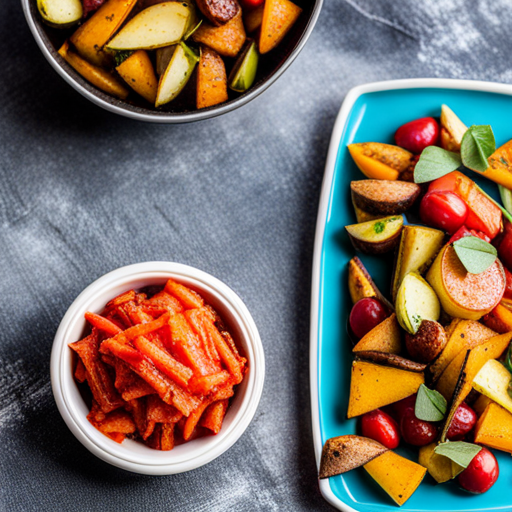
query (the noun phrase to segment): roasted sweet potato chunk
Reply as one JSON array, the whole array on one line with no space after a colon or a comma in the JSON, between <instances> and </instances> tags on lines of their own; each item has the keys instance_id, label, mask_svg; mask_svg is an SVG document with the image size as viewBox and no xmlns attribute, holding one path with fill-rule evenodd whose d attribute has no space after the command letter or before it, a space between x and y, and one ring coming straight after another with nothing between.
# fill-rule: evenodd
<instances>
[{"instance_id":1,"label":"roasted sweet potato chunk","mask_svg":"<svg viewBox=\"0 0 512 512\"><path fill-rule=\"evenodd\" d=\"M227 77L224 62L220 56L213 50L203 45L201 48L201 57L198 65L197 78L197 85L196 104L198 109L205 108L227 101L228 97L227 88Z\"/></svg>"}]
</instances>

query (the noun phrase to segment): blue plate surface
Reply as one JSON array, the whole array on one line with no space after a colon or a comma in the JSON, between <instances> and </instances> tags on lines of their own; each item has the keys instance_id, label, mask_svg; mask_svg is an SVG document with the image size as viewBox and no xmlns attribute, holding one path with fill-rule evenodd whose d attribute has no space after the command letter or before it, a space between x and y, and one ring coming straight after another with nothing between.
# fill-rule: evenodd
<instances>
[{"instance_id":1,"label":"blue plate surface","mask_svg":"<svg viewBox=\"0 0 512 512\"><path fill-rule=\"evenodd\" d=\"M354 103L341 134L329 196L319 260L318 299L317 387L318 397L316 413L319 422L318 430L322 445L329 437L356 433L356 419L346 420L350 384L351 344L346 331L347 320L352 305L347 286L347 262L356 254L343 227L355 222L349 189L350 181L364 178L353 162L347 149L349 143L373 141L392 143L395 130L404 123L417 118L428 116L439 117L442 103L451 107L468 126L474 124L490 124L494 130L497 146L512 138L512 98L508 95L482 91L444 88L413 88L362 93ZM401 509L405 511L459 511L512 510L512 460L510 455L494 450L500 466L500 477L492 489L483 495L472 495L461 490L454 482L438 486L428 474L417 491ZM376 512L399 509L364 470L360 469L329 479L330 488L335 497L341 501L338 508L350 510L346 505L360 512ZM386 294L389 289L392 269L392 257L374 257L359 255L380 289ZM491 195L498 199L498 190L496 185L471 173L472 177ZM400 453L417 461L417 453L402 448Z\"/></svg>"}]
</instances>

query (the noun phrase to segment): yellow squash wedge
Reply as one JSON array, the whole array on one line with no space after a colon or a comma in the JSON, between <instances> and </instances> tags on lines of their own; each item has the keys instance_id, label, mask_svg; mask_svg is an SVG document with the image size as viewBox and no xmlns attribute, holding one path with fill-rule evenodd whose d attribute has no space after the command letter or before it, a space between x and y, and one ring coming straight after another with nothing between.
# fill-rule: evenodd
<instances>
[{"instance_id":1,"label":"yellow squash wedge","mask_svg":"<svg viewBox=\"0 0 512 512\"><path fill-rule=\"evenodd\" d=\"M302 11L303 10L289 0L265 0L264 9L262 17L259 47L260 54L267 53L277 46L288 32L296 21Z\"/></svg>"},{"instance_id":2,"label":"yellow squash wedge","mask_svg":"<svg viewBox=\"0 0 512 512\"><path fill-rule=\"evenodd\" d=\"M138 50L116 67L118 73L129 86L150 103L154 104L156 99L158 83L151 60L145 50Z\"/></svg>"},{"instance_id":3,"label":"yellow squash wedge","mask_svg":"<svg viewBox=\"0 0 512 512\"><path fill-rule=\"evenodd\" d=\"M392 315L380 323L369 332L357 343L353 349L355 353L363 351L374 351L394 354L398 354L402 351L401 333L399 325L394 312Z\"/></svg>"},{"instance_id":4,"label":"yellow squash wedge","mask_svg":"<svg viewBox=\"0 0 512 512\"><path fill-rule=\"evenodd\" d=\"M475 429L475 443L485 445L500 450L512 453L512 414L500 406L494 403L490 403L482 414L477 423Z\"/></svg>"},{"instance_id":5,"label":"yellow squash wedge","mask_svg":"<svg viewBox=\"0 0 512 512\"><path fill-rule=\"evenodd\" d=\"M412 495L416 490L422 481L425 475L427 470L422 466L401 456L390 450L366 464L364 468L392 499L400 506L404 504Z\"/></svg>"},{"instance_id":6,"label":"yellow squash wedge","mask_svg":"<svg viewBox=\"0 0 512 512\"><path fill-rule=\"evenodd\" d=\"M384 406L398 401L415 393L424 381L424 374L380 365L364 361L353 361L348 412L348 418L355 417Z\"/></svg>"}]
</instances>

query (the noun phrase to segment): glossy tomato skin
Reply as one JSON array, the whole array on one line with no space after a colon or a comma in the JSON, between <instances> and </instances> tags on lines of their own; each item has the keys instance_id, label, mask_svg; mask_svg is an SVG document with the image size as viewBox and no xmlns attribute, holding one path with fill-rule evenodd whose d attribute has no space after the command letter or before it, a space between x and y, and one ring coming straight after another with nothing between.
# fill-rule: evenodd
<instances>
[{"instance_id":1,"label":"glossy tomato skin","mask_svg":"<svg viewBox=\"0 0 512 512\"><path fill-rule=\"evenodd\" d=\"M464 224L450 239L448 243L451 244L456 241L466 236L474 236L479 238L489 243L492 241L486 234L476 230L467 228Z\"/></svg>"},{"instance_id":2,"label":"glossy tomato skin","mask_svg":"<svg viewBox=\"0 0 512 512\"><path fill-rule=\"evenodd\" d=\"M394 449L398 447L400 443L400 437L399 428L396 422L387 414L379 409L377 409L363 415L361 419L361 430L363 436L376 440L389 449Z\"/></svg>"},{"instance_id":3,"label":"glossy tomato skin","mask_svg":"<svg viewBox=\"0 0 512 512\"><path fill-rule=\"evenodd\" d=\"M468 466L458 477L459 484L466 490L470 492L479 494L484 493L490 489L496 481L499 475L499 468L497 460L491 451L486 448L482 448L480 452L476 455Z\"/></svg>"},{"instance_id":4,"label":"glossy tomato skin","mask_svg":"<svg viewBox=\"0 0 512 512\"><path fill-rule=\"evenodd\" d=\"M477 416L474 410L464 402L463 402L456 411L449 429L448 428L447 437L450 441L458 441L463 440L466 435L473 429L477 421Z\"/></svg>"},{"instance_id":5,"label":"glossy tomato skin","mask_svg":"<svg viewBox=\"0 0 512 512\"><path fill-rule=\"evenodd\" d=\"M506 286L504 294L504 298L511 299L512 299L512 274L505 266L504 269L506 277Z\"/></svg>"},{"instance_id":6,"label":"glossy tomato skin","mask_svg":"<svg viewBox=\"0 0 512 512\"><path fill-rule=\"evenodd\" d=\"M420 216L423 222L430 226L444 230L451 234L455 233L463 226L468 214L468 209L466 203L458 196L455 193L447 191L433 191L427 193L423 198L420 205Z\"/></svg>"},{"instance_id":7,"label":"glossy tomato skin","mask_svg":"<svg viewBox=\"0 0 512 512\"><path fill-rule=\"evenodd\" d=\"M395 134L395 141L397 145L415 154L419 154L427 147L437 143L439 136L439 124L433 117L425 117L411 121L399 127Z\"/></svg>"},{"instance_id":8,"label":"glossy tomato skin","mask_svg":"<svg viewBox=\"0 0 512 512\"><path fill-rule=\"evenodd\" d=\"M265 0L241 0L241 4L243 9L251 10L263 4Z\"/></svg>"},{"instance_id":9,"label":"glossy tomato skin","mask_svg":"<svg viewBox=\"0 0 512 512\"><path fill-rule=\"evenodd\" d=\"M512 270L512 223L506 222L504 233L498 248L498 254L501 261L511 272Z\"/></svg>"},{"instance_id":10,"label":"glossy tomato skin","mask_svg":"<svg viewBox=\"0 0 512 512\"><path fill-rule=\"evenodd\" d=\"M391 405L394 415L399 423L400 423L405 413L409 410L414 411L416 402L417 394L414 394Z\"/></svg>"},{"instance_id":11,"label":"glossy tomato skin","mask_svg":"<svg viewBox=\"0 0 512 512\"><path fill-rule=\"evenodd\" d=\"M437 436L438 430L436 426L429 422L419 419L415 416L414 409L406 409L401 420L400 427L403 440L409 444L420 447L429 444L435 440Z\"/></svg>"},{"instance_id":12,"label":"glossy tomato skin","mask_svg":"<svg viewBox=\"0 0 512 512\"><path fill-rule=\"evenodd\" d=\"M387 318L390 315L387 309L380 300L366 297L355 303L351 311L349 318L350 327L355 336L359 339L361 338L377 325Z\"/></svg>"}]
</instances>

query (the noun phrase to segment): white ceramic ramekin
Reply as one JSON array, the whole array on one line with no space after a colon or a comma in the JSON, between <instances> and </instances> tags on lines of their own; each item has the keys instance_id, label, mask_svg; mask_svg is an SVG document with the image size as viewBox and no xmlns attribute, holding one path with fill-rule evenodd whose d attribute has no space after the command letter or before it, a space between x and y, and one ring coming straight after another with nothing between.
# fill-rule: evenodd
<instances>
[{"instance_id":1,"label":"white ceramic ramekin","mask_svg":"<svg viewBox=\"0 0 512 512\"><path fill-rule=\"evenodd\" d=\"M67 425L80 442L96 456L113 465L135 473L154 475L176 474L197 468L213 460L227 450L240 438L255 414L263 388L265 368L264 354L258 330L247 308L238 296L226 285L214 277L200 270L181 264L169 262L147 262L119 268L105 275L88 286L71 305L60 324L54 340L51 357L51 380L53 392L58 408ZM244 380L237 388L219 435L200 438L178 446L169 452L154 450L139 442L127 439L120 445L96 430L87 420L88 409L74 380L72 368L72 353L67 344L81 339L85 328L84 312L88 311L99 312L109 300L126 291L153 285L163 285L170 277L198 291L218 312L241 347L248 362L248 370Z\"/></svg>"}]
</instances>

